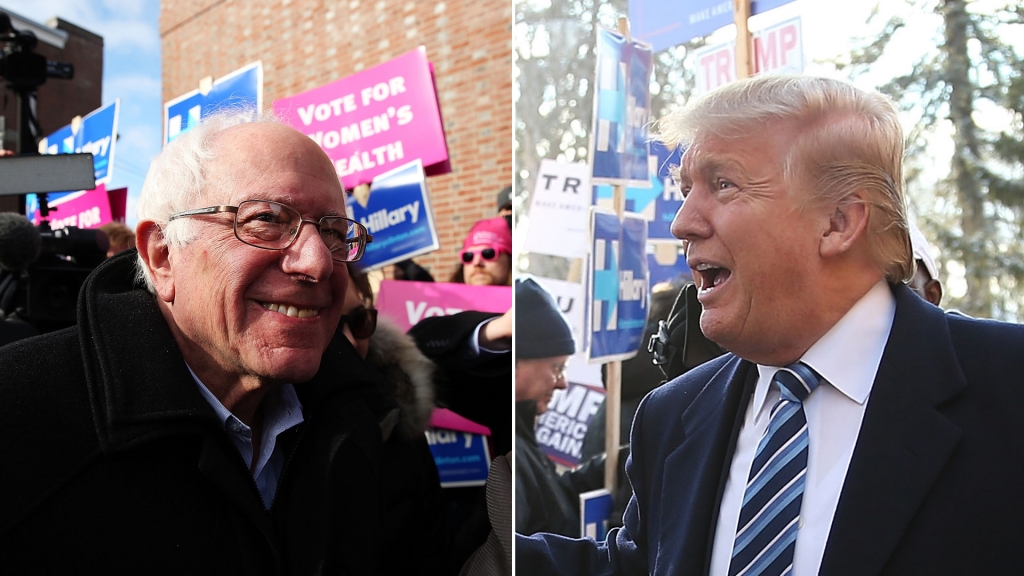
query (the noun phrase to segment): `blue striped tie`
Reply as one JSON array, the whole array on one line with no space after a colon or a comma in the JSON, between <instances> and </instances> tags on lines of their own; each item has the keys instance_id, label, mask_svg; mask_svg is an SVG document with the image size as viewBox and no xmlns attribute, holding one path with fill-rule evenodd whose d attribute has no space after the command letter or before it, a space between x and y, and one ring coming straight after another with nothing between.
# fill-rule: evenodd
<instances>
[{"instance_id":1,"label":"blue striped tie","mask_svg":"<svg viewBox=\"0 0 1024 576\"><path fill-rule=\"evenodd\" d=\"M780 389L781 397L772 409L768 429L758 446L744 494L728 576L754 576L787 574L791 573L807 464L808 444L807 424L802 402L819 383L820 377L808 366L799 362L778 370L772 381Z\"/></svg>"}]
</instances>

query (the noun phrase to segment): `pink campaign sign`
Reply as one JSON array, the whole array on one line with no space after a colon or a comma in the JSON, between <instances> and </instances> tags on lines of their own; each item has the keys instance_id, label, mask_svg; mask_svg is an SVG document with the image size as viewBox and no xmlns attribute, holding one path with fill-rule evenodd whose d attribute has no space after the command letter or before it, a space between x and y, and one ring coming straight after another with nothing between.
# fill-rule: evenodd
<instances>
[{"instance_id":1,"label":"pink campaign sign","mask_svg":"<svg viewBox=\"0 0 1024 576\"><path fill-rule=\"evenodd\" d=\"M292 126L317 142L334 162L338 174L346 188L371 182L373 177L420 158L425 167L447 162L448 154L435 90L424 46L382 64L304 93L274 101L274 110Z\"/></svg>"},{"instance_id":2,"label":"pink campaign sign","mask_svg":"<svg viewBox=\"0 0 1024 576\"><path fill-rule=\"evenodd\" d=\"M82 228L95 228L112 221L111 207L109 197L104 184L100 184L96 189L83 192L79 195L71 194L61 198L56 202L50 204L49 220L51 229L55 229L71 226ZM37 225L41 222L37 211L33 218L33 223Z\"/></svg>"},{"instance_id":3,"label":"pink campaign sign","mask_svg":"<svg viewBox=\"0 0 1024 576\"><path fill-rule=\"evenodd\" d=\"M507 286L475 286L453 283L439 283L384 280L381 284L377 304L380 313L388 317L405 331L426 317L449 315L468 310L505 313L512 305L512 288Z\"/></svg>"}]
</instances>

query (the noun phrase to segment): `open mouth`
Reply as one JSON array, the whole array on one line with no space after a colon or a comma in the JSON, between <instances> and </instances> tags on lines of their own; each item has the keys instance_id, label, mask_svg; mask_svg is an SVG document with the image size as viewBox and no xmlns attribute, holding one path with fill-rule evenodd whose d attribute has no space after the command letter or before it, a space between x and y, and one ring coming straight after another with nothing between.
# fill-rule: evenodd
<instances>
[{"instance_id":1,"label":"open mouth","mask_svg":"<svg viewBox=\"0 0 1024 576\"><path fill-rule=\"evenodd\" d=\"M707 294L721 285L728 280L731 275L731 270L724 268L715 266L710 264L703 263L698 265L694 268L695 276L695 280L699 294Z\"/></svg>"},{"instance_id":2,"label":"open mouth","mask_svg":"<svg viewBox=\"0 0 1024 576\"><path fill-rule=\"evenodd\" d=\"M319 309L304 309L293 306L275 303L265 303L261 302L260 304L266 309L275 312L294 318L305 318L314 317L319 315Z\"/></svg>"}]
</instances>

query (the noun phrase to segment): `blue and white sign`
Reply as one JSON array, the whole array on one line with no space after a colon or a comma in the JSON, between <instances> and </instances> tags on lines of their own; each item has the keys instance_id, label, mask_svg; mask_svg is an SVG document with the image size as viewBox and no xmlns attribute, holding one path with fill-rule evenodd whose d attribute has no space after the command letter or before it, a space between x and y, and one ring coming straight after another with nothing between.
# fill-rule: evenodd
<instances>
[{"instance_id":1,"label":"blue and white sign","mask_svg":"<svg viewBox=\"0 0 1024 576\"><path fill-rule=\"evenodd\" d=\"M693 0L681 3L676 0L629 0L629 16L632 36L651 44L656 52L710 34L720 28L734 23L734 7L733 0ZM751 0L751 15L759 14L786 4L794 0Z\"/></svg>"},{"instance_id":2,"label":"blue and white sign","mask_svg":"<svg viewBox=\"0 0 1024 576\"><path fill-rule=\"evenodd\" d=\"M650 80L653 69L653 51L648 44L627 40L622 36L604 28L599 28L596 49L597 63L593 121L590 142L590 153L593 184L605 184L644 187L649 186L648 145L648 128L650 112Z\"/></svg>"},{"instance_id":3,"label":"blue and white sign","mask_svg":"<svg viewBox=\"0 0 1024 576\"><path fill-rule=\"evenodd\" d=\"M119 111L119 98L113 102L100 108L43 138L39 143L39 152L43 154L92 153L96 186L109 183L113 175L114 151L116 146ZM47 206L52 209L83 196L88 191L67 191L47 193ZM35 194L26 194L26 216L33 221L39 217L39 197Z\"/></svg>"},{"instance_id":4,"label":"blue and white sign","mask_svg":"<svg viewBox=\"0 0 1024 576\"><path fill-rule=\"evenodd\" d=\"M257 61L215 80L208 86L204 86L164 103L164 146L172 140L197 125L202 117L222 107L250 105L261 111L263 104L263 71L261 61Z\"/></svg>"},{"instance_id":5,"label":"blue and white sign","mask_svg":"<svg viewBox=\"0 0 1024 576\"><path fill-rule=\"evenodd\" d=\"M658 192L654 202L653 217L650 222L647 236L652 240L676 240L670 230L672 221L682 204L683 198L678 186L674 181L671 175L671 168L680 166L682 149L678 147L672 150L658 142L653 142L652 147L652 154L657 160L657 169L652 172L652 185Z\"/></svg>"},{"instance_id":6,"label":"blue and white sign","mask_svg":"<svg viewBox=\"0 0 1024 576\"><path fill-rule=\"evenodd\" d=\"M548 405L548 410L537 418L535 426L535 437L541 450L554 462L569 467L577 467L581 462L584 439L593 417L605 400L605 392L600 383L596 386L588 386L570 381L565 389L556 389Z\"/></svg>"},{"instance_id":7,"label":"blue and white sign","mask_svg":"<svg viewBox=\"0 0 1024 576\"><path fill-rule=\"evenodd\" d=\"M436 428L430 428L425 434L438 471L442 488L485 485L491 460L486 435Z\"/></svg>"},{"instance_id":8,"label":"blue and white sign","mask_svg":"<svg viewBox=\"0 0 1024 576\"><path fill-rule=\"evenodd\" d=\"M645 188L629 187L625 188L625 211L637 213L649 221L648 238L652 240L674 240L670 230L671 223L682 202L682 196L677 186L673 184L670 169L680 164L681 149L670 150L659 142L655 141L650 144L651 148L650 165L650 186ZM613 187L605 185L594 187L593 204L612 209Z\"/></svg>"},{"instance_id":9,"label":"blue and white sign","mask_svg":"<svg viewBox=\"0 0 1024 576\"><path fill-rule=\"evenodd\" d=\"M602 489L586 492L579 495L581 530L582 537L595 539L600 542L606 538L610 525L611 514L613 506L613 499L607 489Z\"/></svg>"},{"instance_id":10,"label":"blue and white sign","mask_svg":"<svg viewBox=\"0 0 1024 576\"><path fill-rule=\"evenodd\" d=\"M591 228L592 237L587 279L586 347L588 360L593 363L628 359L635 355L640 346L647 320L649 285L646 251L647 235L647 220L634 214L624 213L621 220L613 213L596 208L592 212Z\"/></svg>"},{"instance_id":11,"label":"blue and white sign","mask_svg":"<svg viewBox=\"0 0 1024 576\"><path fill-rule=\"evenodd\" d=\"M75 122L59 129L41 140L39 144L39 152L46 154L93 153L93 158L96 184L106 184L112 179L119 112L119 99L115 99L112 103L100 108L81 118L80 122ZM50 195L50 199L55 199L56 195Z\"/></svg>"},{"instance_id":12,"label":"blue and white sign","mask_svg":"<svg viewBox=\"0 0 1024 576\"><path fill-rule=\"evenodd\" d=\"M692 273L687 265L681 242L677 240L675 242L661 241L652 241L648 243L647 260L648 258L650 285L653 287L662 282L671 282L675 280L688 281L692 280Z\"/></svg>"},{"instance_id":13,"label":"blue and white sign","mask_svg":"<svg viewBox=\"0 0 1024 576\"><path fill-rule=\"evenodd\" d=\"M369 197L364 199L350 195L348 205L349 217L362 223L373 236L373 241L367 245L361 264L367 271L436 250L440 246L421 160L418 159L374 178Z\"/></svg>"}]
</instances>

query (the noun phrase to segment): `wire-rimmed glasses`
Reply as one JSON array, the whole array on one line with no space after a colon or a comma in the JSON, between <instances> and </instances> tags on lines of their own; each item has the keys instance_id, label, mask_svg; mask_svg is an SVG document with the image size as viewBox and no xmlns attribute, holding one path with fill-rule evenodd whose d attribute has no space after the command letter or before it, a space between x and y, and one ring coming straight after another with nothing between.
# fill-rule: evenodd
<instances>
[{"instance_id":1,"label":"wire-rimmed glasses","mask_svg":"<svg viewBox=\"0 0 1024 576\"><path fill-rule=\"evenodd\" d=\"M307 223L315 226L331 254L333 260L337 262L356 262L363 256L366 244L373 239L364 226L358 222L341 216L324 216L318 221L304 220L299 212L289 206L277 202L261 200L245 200L237 206L221 205L184 211L173 214L168 218L168 222L183 217L229 212L234 214L233 223L234 234L241 242L258 248L272 250L284 250L294 243L303 224Z\"/></svg>"}]
</instances>

